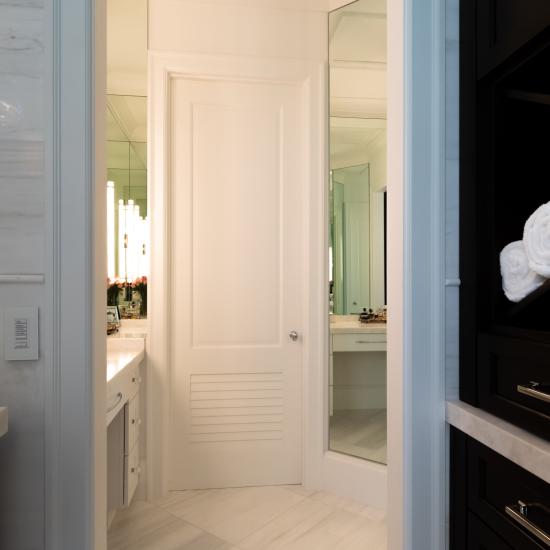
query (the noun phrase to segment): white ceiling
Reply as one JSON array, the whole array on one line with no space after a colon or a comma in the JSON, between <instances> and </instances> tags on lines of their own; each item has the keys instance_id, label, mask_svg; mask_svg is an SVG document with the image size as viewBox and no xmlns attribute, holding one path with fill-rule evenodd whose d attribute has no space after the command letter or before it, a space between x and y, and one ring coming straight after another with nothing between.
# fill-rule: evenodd
<instances>
[{"instance_id":1,"label":"white ceiling","mask_svg":"<svg viewBox=\"0 0 550 550\"><path fill-rule=\"evenodd\" d=\"M368 161L370 147L379 148L381 140L385 139L386 97L386 0L359 0L332 12L329 17L330 97L331 131L331 167L344 166L348 162L357 164Z\"/></svg>"},{"instance_id":2,"label":"white ceiling","mask_svg":"<svg viewBox=\"0 0 550 550\"><path fill-rule=\"evenodd\" d=\"M122 95L140 95L145 96L147 92L147 59L148 13L147 0L107 0L107 81L108 93Z\"/></svg>"}]
</instances>

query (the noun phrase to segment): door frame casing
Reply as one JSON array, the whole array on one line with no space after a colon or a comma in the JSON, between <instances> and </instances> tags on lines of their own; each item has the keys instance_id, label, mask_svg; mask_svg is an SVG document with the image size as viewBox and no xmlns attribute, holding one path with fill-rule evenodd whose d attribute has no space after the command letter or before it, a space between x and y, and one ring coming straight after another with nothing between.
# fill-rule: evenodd
<instances>
[{"instance_id":1,"label":"door frame casing","mask_svg":"<svg viewBox=\"0 0 550 550\"><path fill-rule=\"evenodd\" d=\"M389 458L388 505L389 549L394 550L420 550L445 548L445 509L444 328L444 196L445 6L437 0L421 3L410 0L388 0L388 56L390 69L388 99L392 117L388 127L388 140L394 153L388 166L390 214L388 265L396 277L389 282L391 322L388 327L388 371L389 415L388 454ZM101 61L94 56L97 40L104 39L105 20L97 0L53 0L47 4L51 55L48 65L52 75L51 128L47 153L52 184L48 189L48 238L52 248L51 303L54 310L51 321L52 361L45 374L46 426L46 501L50 520L46 548L102 548L101 521L94 525L103 496L97 489L105 481L101 466L101 440L96 423L103 413L104 398L98 386L104 356L99 336L104 322L97 313L103 300L98 291L82 292L83 282L93 274L99 290L104 272L99 262L101 209L92 192L94 168L102 153L96 150L100 132L97 71L101 71ZM310 266L312 300L306 311L311 331L305 346L305 369L318 370L328 345L328 326L315 315L324 312L327 299L315 265L324 265L324 237L314 237L321 220L312 221L326 206L319 191L310 201L307 232L312 239L312 252L320 262ZM82 298L81 322L78 333L68 331L60 319L64 304L74 313L74 295ZM304 399L320 408L324 387L315 384L307 388ZM316 445L320 436L314 425L316 419L305 420L305 445ZM148 464L148 487L162 486L162 460L156 475ZM326 128L312 137L326 153ZM64 232L60 232L54 215L62 216ZM318 106L318 115L324 120L327 106ZM84 444L74 449L75 436ZM155 380L164 388L169 380ZM156 319L152 330L161 331ZM425 323L426 311L432 323Z\"/></svg>"},{"instance_id":2,"label":"door frame casing","mask_svg":"<svg viewBox=\"0 0 550 550\"><path fill-rule=\"evenodd\" d=\"M151 238L153 243L163 243L151 251L151 289L148 313L153 322L149 322L147 403L147 491L149 499L163 496L169 488L170 417L169 391L171 361L169 339L171 323L170 318L170 251L171 241L170 228L169 123L170 80L179 77L199 79L262 80L275 83L285 81L302 86L307 112L304 117L305 132L309 147L309 157L306 172L310 179L303 191L303 199L307 212L311 211L309 191L319 179L324 180L324 133L321 129L325 104L322 99L326 76L324 64L315 61L264 59L231 56L170 53L150 51L149 56L149 158L150 174L148 196L151 214ZM311 377L308 368L309 362L306 357L308 346L304 344L303 363L303 387ZM307 220L304 224L304 250L310 236ZM302 285L306 290L308 281L308 270L303 268ZM307 341L307 321L304 320L303 340ZM304 414L303 434L308 433ZM158 151L166 152L159 156Z\"/></svg>"}]
</instances>

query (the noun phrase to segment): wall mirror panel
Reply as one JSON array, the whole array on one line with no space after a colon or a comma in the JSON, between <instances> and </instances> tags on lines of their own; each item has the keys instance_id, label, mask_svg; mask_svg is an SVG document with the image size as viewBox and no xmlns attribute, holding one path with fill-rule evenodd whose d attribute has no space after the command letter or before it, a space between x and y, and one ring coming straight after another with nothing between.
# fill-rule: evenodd
<instances>
[{"instance_id":1,"label":"wall mirror panel","mask_svg":"<svg viewBox=\"0 0 550 550\"><path fill-rule=\"evenodd\" d=\"M149 272L149 232L147 194L147 98L142 96L116 95L107 95L106 129L107 133L107 208L108 292L107 297L108 305L118 305L122 317L134 318L145 317L147 309L147 279Z\"/></svg>"},{"instance_id":2,"label":"wall mirror panel","mask_svg":"<svg viewBox=\"0 0 550 550\"><path fill-rule=\"evenodd\" d=\"M386 228L386 1L374 0L359 0L330 13L329 21L330 105L329 251L330 357L329 369L328 450L386 464Z\"/></svg>"}]
</instances>

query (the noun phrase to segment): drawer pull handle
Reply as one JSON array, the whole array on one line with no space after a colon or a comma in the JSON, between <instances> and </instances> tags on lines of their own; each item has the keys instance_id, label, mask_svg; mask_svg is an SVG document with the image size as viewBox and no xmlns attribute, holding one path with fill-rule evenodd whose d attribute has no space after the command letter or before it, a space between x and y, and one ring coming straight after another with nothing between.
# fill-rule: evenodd
<instances>
[{"instance_id":1,"label":"drawer pull handle","mask_svg":"<svg viewBox=\"0 0 550 550\"><path fill-rule=\"evenodd\" d=\"M355 343L358 344L374 344L387 343L384 341L372 341L356 340Z\"/></svg>"},{"instance_id":2,"label":"drawer pull handle","mask_svg":"<svg viewBox=\"0 0 550 550\"><path fill-rule=\"evenodd\" d=\"M517 523L523 527L538 539L550 547L550 536L533 522L529 520L528 515L530 505L526 504L519 500L517 505L510 506L506 506L505 509L506 514L510 517Z\"/></svg>"},{"instance_id":3,"label":"drawer pull handle","mask_svg":"<svg viewBox=\"0 0 550 550\"><path fill-rule=\"evenodd\" d=\"M107 413L109 413L117 407L122 400L123 399L123 395L121 392L118 392L117 396L116 394L116 400L114 404L107 409Z\"/></svg>"},{"instance_id":4,"label":"drawer pull handle","mask_svg":"<svg viewBox=\"0 0 550 550\"><path fill-rule=\"evenodd\" d=\"M516 386L518 392L528 396L545 402L550 403L550 393L541 390L543 387L546 388L546 385L542 385L536 382L529 382L529 384L521 385Z\"/></svg>"}]
</instances>

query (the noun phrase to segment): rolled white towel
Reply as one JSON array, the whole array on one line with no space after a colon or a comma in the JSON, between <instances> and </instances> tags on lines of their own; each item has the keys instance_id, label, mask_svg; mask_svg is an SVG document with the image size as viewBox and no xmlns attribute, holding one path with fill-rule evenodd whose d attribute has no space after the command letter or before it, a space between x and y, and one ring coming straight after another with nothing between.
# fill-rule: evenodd
<instances>
[{"instance_id":1,"label":"rolled white towel","mask_svg":"<svg viewBox=\"0 0 550 550\"><path fill-rule=\"evenodd\" d=\"M528 259L530 269L543 277L550 278L550 202L541 206L530 216L525 225L523 238L525 249Z\"/></svg>"},{"instance_id":2,"label":"rolled white towel","mask_svg":"<svg viewBox=\"0 0 550 550\"><path fill-rule=\"evenodd\" d=\"M506 296L511 302L518 302L538 288L546 280L530 269L526 252L523 241L515 241L504 247L500 254L500 265L503 284L503 289Z\"/></svg>"}]
</instances>

